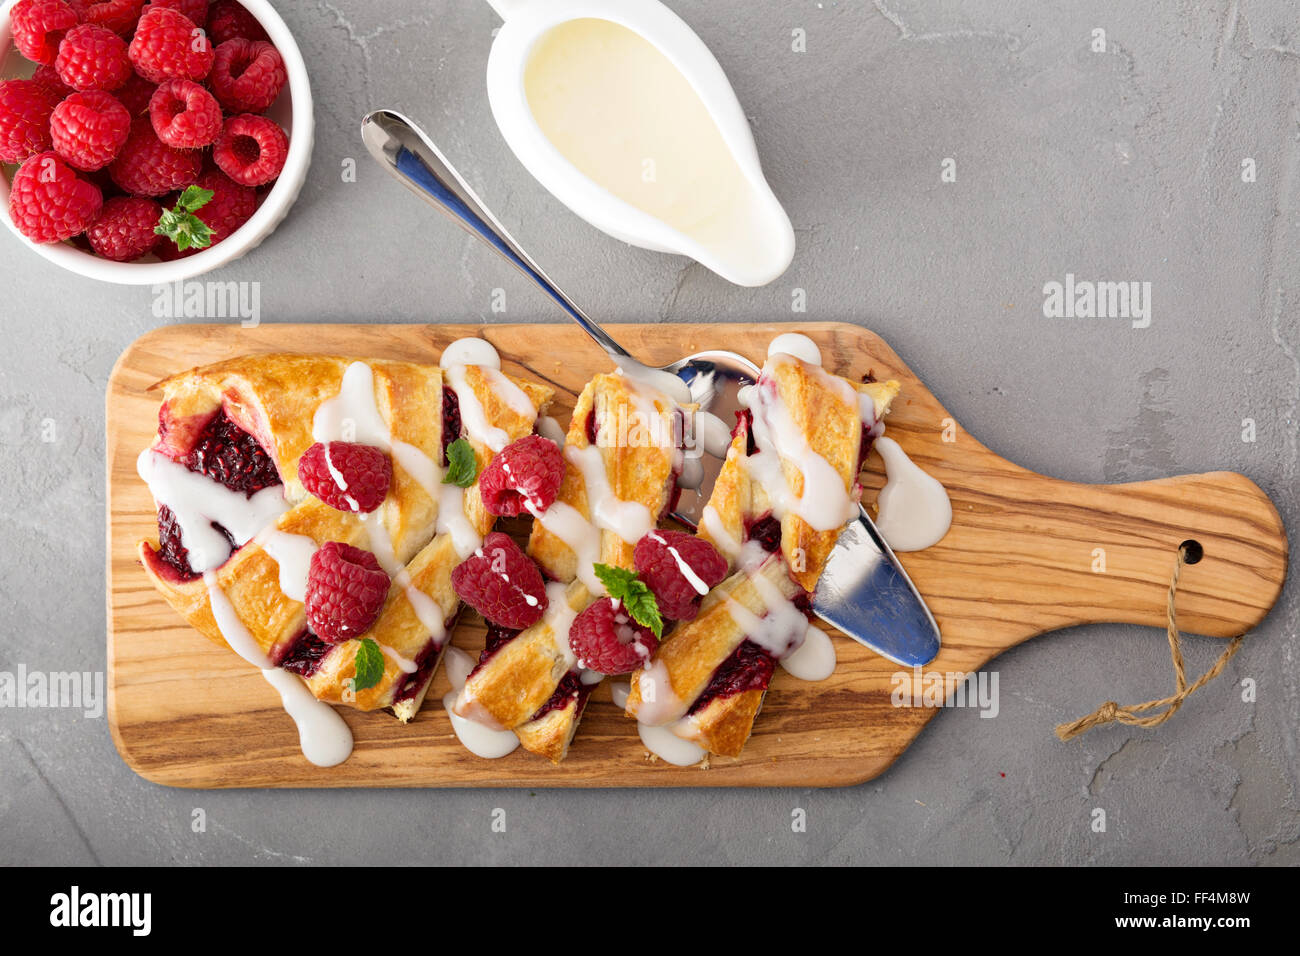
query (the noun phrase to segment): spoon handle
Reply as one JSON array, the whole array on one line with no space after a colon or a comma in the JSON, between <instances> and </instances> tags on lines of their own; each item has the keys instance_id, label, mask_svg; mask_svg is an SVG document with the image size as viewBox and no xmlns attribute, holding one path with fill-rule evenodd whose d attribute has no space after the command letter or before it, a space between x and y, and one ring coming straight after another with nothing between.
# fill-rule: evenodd
<instances>
[{"instance_id":1,"label":"spoon handle","mask_svg":"<svg viewBox=\"0 0 1300 956\"><path fill-rule=\"evenodd\" d=\"M391 110L375 110L364 117L361 126L362 137L369 151L397 179L467 231L483 240L546 293L615 360L630 358L630 354L598 326L554 283L516 242L477 196L442 153L416 125L403 115Z\"/></svg>"}]
</instances>

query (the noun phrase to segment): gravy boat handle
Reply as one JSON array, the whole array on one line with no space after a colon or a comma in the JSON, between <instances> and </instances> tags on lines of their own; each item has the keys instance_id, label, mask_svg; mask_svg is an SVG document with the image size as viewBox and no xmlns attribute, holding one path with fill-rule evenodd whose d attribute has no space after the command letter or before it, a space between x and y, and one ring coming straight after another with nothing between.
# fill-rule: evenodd
<instances>
[{"instance_id":1,"label":"gravy boat handle","mask_svg":"<svg viewBox=\"0 0 1300 956\"><path fill-rule=\"evenodd\" d=\"M619 365L636 360L591 319L554 283L516 242L477 196L442 153L414 123L402 114L392 110L377 110L365 115L361 124L362 139L371 155L399 181L468 232L484 241L547 294Z\"/></svg>"}]
</instances>

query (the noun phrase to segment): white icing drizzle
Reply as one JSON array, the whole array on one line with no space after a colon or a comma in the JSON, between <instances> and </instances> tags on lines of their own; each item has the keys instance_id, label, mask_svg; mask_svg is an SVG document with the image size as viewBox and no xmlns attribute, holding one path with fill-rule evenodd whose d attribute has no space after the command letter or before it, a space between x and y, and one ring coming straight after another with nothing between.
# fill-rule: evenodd
<instances>
[{"instance_id":1,"label":"white icing drizzle","mask_svg":"<svg viewBox=\"0 0 1300 956\"><path fill-rule=\"evenodd\" d=\"M639 723L654 726L662 726L681 718L689 708L690 702L682 700L674 691L666 666L661 659L656 658L632 677L637 683L640 696L636 717Z\"/></svg>"},{"instance_id":2,"label":"white icing drizzle","mask_svg":"<svg viewBox=\"0 0 1300 956\"><path fill-rule=\"evenodd\" d=\"M814 366L822 367L822 358L820 350L816 343L809 337L800 333L784 333L775 337L768 346L767 356L770 360L774 355L783 354L790 355Z\"/></svg>"},{"instance_id":3,"label":"white icing drizzle","mask_svg":"<svg viewBox=\"0 0 1300 956\"><path fill-rule=\"evenodd\" d=\"M732 439L731 429L717 416L705 411L696 411L694 417L694 432L697 444L713 457L724 458Z\"/></svg>"},{"instance_id":4,"label":"white icing drizzle","mask_svg":"<svg viewBox=\"0 0 1300 956\"><path fill-rule=\"evenodd\" d=\"M642 502L621 500L614 494L609 482L603 457L598 446L581 447L569 446L564 449L565 457L580 470L583 476L588 505L592 520L597 527L614 533L632 546L654 527L654 517Z\"/></svg>"},{"instance_id":5,"label":"white icing drizzle","mask_svg":"<svg viewBox=\"0 0 1300 956\"><path fill-rule=\"evenodd\" d=\"M610 685L611 698L614 704L620 711L625 710L631 691L631 684L627 681L614 681Z\"/></svg>"},{"instance_id":6,"label":"white icing drizzle","mask_svg":"<svg viewBox=\"0 0 1300 956\"><path fill-rule=\"evenodd\" d=\"M520 416L534 421L537 417L537 409L524 391L507 376L496 368L481 366L481 370L491 389L510 409Z\"/></svg>"},{"instance_id":7,"label":"white icing drizzle","mask_svg":"<svg viewBox=\"0 0 1300 956\"><path fill-rule=\"evenodd\" d=\"M519 738L512 731L490 728L481 723L458 715L454 710L458 694L462 689L475 663L472 657L458 648L452 647L447 650L444 660L446 672L453 688L443 697L443 704L457 738L472 754L487 759L498 759L514 751L520 744Z\"/></svg>"},{"instance_id":8,"label":"white icing drizzle","mask_svg":"<svg viewBox=\"0 0 1300 956\"><path fill-rule=\"evenodd\" d=\"M464 502L465 489L451 483L441 484L438 493L439 504L436 528L438 534L449 534L459 559L463 561L480 548L483 538L465 513Z\"/></svg>"},{"instance_id":9,"label":"white icing drizzle","mask_svg":"<svg viewBox=\"0 0 1300 956\"><path fill-rule=\"evenodd\" d=\"M578 613L571 607L567 598L567 585L553 581L546 584L548 605L542 619L552 632L555 645L566 663L566 669L571 670L577 665L577 659L570 646L569 637L571 627Z\"/></svg>"},{"instance_id":10,"label":"white icing drizzle","mask_svg":"<svg viewBox=\"0 0 1300 956\"><path fill-rule=\"evenodd\" d=\"M835 669L837 659L834 645L829 636L810 621L807 625L806 637L802 644L793 652L779 661L781 667L795 678L807 681L821 681L831 676Z\"/></svg>"},{"instance_id":11,"label":"white icing drizzle","mask_svg":"<svg viewBox=\"0 0 1300 956\"><path fill-rule=\"evenodd\" d=\"M287 533L269 526L258 534L255 540L271 558L277 562L279 569L279 585L282 592L291 599L300 603L305 602L305 594L312 557L318 549L316 543L310 536Z\"/></svg>"},{"instance_id":12,"label":"white icing drizzle","mask_svg":"<svg viewBox=\"0 0 1300 956\"><path fill-rule=\"evenodd\" d=\"M198 574L217 568L229 558L232 549L229 540L211 524L217 522L228 531L240 547L289 509L280 484L265 488L248 497L244 492L232 490L202 474L192 471L152 449L147 449L137 458L137 471L148 486L156 504L170 508L179 524L182 545L187 549L190 567Z\"/></svg>"},{"instance_id":13,"label":"white icing drizzle","mask_svg":"<svg viewBox=\"0 0 1300 956\"><path fill-rule=\"evenodd\" d=\"M273 666L238 616L227 597L217 583L215 573L209 570L203 575L208 592L214 619L227 644L241 656L260 670L264 679L279 691L283 706L297 726L302 752L309 762L322 767L333 766L347 759L352 750L353 740L350 730L334 709L313 697L306 685L298 676Z\"/></svg>"},{"instance_id":14,"label":"white icing drizzle","mask_svg":"<svg viewBox=\"0 0 1300 956\"><path fill-rule=\"evenodd\" d=\"M538 510L529 499L524 498L524 506L546 529L564 542L577 556L577 576L592 594L598 596L606 593L604 585L595 574L594 567L600 556L600 531L572 506L557 500L544 512Z\"/></svg>"},{"instance_id":15,"label":"white icing drizzle","mask_svg":"<svg viewBox=\"0 0 1300 956\"><path fill-rule=\"evenodd\" d=\"M653 530L650 534L653 540L666 547L676 563L679 571L698 594L702 596L708 593L708 585L698 575L691 566L680 554L676 548L668 544L667 540Z\"/></svg>"},{"instance_id":16,"label":"white icing drizzle","mask_svg":"<svg viewBox=\"0 0 1300 956\"><path fill-rule=\"evenodd\" d=\"M536 422L538 434L554 442L559 447L563 448L566 441L566 435L564 430L552 416L540 416Z\"/></svg>"},{"instance_id":17,"label":"white icing drizzle","mask_svg":"<svg viewBox=\"0 0 1300 956\"><path fill-rule=\"evenodd\" d=\"M678 405L693 403L689 387L677 376L664 370L647 367L629 358L618 358L614 360L618 367L616 371L630 381L646 386L656 393L660 393Z\"/></svg>"},{"instance_id":18,"label":"white icing drizzle","mask_svg":"<svg viewBox=\"0 0 1300 956\"><path fill-rule=\"evenodd\" d=\"M638 722L638 733L642 742L649 751L660 759L674 766L691 766L700 762L707 754L706 750L693 742L681 738L673 726L652 726Z\"/></svg>"},{"instance_id":19,"label":"white icing drizzle","mask_svg":"<svg viewBox=\"0 0 1300 956\"><path fill-rule=\"evenodd\" d=\"M325 451L325 460L328 470L335 485L344 494L344 498L352 512L360 512L360 507L357 501L347 493L349 486L341 472L337 469L332 460L329 442L323 446Z\"/></svg>"},{"instance_id":20,"label":"white icing drizzle","mask_svg":"<svg viewBox=\"0 0 1300 956\"><path fill-rule=\"evenodd\" d=\"M444 375L458 398L462 426L466 434L472 441L485 446L494 452L499 452L509 443L509 437L506 431L489 423L484 408L468 383L466 376L466 365L455 365L444 369Z\"/></svg>"},{"instance_id":21,"label":"white icing drizzle","mask_svg":"<svg viewBox=\"0 0 1300 956\"><path fill-rule=\"evenodd\" d=\"M455 366L473 365L500 370L501 364L499 353L488 341L477 337L467 337L453 341L442 352L439 363L441 368L445 369Z\"/></svg>"},{"instance_id":22,"label":"white icing drizzle","mask_svg":"<svg viewBox=\"0 0 1300 956\"><path fill-rule=\"evenodd\" d=\"M402 588L417 617L428 631L430 637L440 646L446 637L445 620L441 609L433 598L415 586L406 567L396 558L392 539L384 523L380 511L360 516L362 524L367 530L372 551L381 566L396 585Z\"/></svg>"},{"instance_id":23,"label":"white icing drizzle","mask_svg":"<svg viewBox=\"0 0 1300 956\"><path fill-rule=\"evenodd\" d=\"M749 390L745 396L752 413L752 432L757 450L756 454L740 459L754 480L767 490L773 502L773 513L779 519L790 513L796 514L815 530L825 531L839 529L856 514L857 505L850 496L843 479L827 460L812 449L806 437L778 397L774 382L767 380ZM782 459L791 462L803 476L803 493L796 496L785 477ZM855 392L848 383L831 376L826 376L829 383L850 389L854 397L846 402L856 411L860 411ZM779 353L770 360L763 376L770 380L769 371L775 364L791 360Z\"/></svg>"},{"instance_id":24,"label":"white icing drizzle","mask_svg":"<svg viewBox=\"0 0 1300 956\"><path fill-rule=\"evenodd\" d=\"M720 515L712 505L706 505L702 511L700 527L707 532L712 542L725 557L734 564L740 556L742 549L742 542L730 534L724 526Z\"/></svg>"},{"instance_id":25,"label":"white icing drizzle","mask_svg":"<svg viewBox=\"0 0 1300 956\"><path fill-rule=\"evenodd\" d=\"M879 438L874 446L880 453L885 463L888 479L877 498L878 515L875 522L878 529L893 550L902 552L922 550L939 542L950 529L953 514L950 500L943 485L912 462L903 449L893 439Z\"/></svg>"},{"instance_id":26,"label":"white icing drizzle","mask_svg":"<svg viewBox=\"0 0 1300 956\"><path fill-rule=\"evenodd\" d=\"M410 674L418 670L418 666L415 661L404 656L389 646L377 642L378 646L383 653L396 664L401 671L406 674Z\"/></svg>"}]
</instances>

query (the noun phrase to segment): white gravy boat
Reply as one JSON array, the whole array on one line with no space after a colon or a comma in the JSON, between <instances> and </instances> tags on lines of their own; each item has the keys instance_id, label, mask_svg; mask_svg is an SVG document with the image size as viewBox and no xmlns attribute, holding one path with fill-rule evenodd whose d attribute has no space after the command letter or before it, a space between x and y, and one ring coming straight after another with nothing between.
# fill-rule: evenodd
<instances>
[{"instance_id":1,"label":"white gravy boat","mask_svg":"<svg viewBox=\"0 0 1300 956\"><path fill-rule=\"evenodd\" d=\"M689 256L735 284L763 286L783 273L794 256L794 233L789 219L763 175L750 126L721 67L700 38L680 18L656 0L488 0L504 20L487 61L487 85L492 113L509 147L535 178L573 211L598 229L638 247Z\"/></svg>"}]
</instances>

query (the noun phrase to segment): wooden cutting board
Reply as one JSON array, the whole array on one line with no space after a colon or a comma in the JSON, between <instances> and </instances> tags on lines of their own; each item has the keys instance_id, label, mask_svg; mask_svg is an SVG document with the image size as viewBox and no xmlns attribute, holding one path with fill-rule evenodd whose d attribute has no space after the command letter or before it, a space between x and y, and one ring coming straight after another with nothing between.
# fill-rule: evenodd
<instances>
[{"instance_id":1,"label":"wooden cutting board","mask_svg":"<svg viewBox=\"0 0 1300 956\"><path fill-rule=\"evenodd\" d=\"M595 692L567 761L557 767L522 750L496 762L475 758L457 744L440 702L449 685L440 668L421 714L407 726L387 716L341 709L357 740L352 759L332 769L315 768L300 756L296 732L272 688L240 658L188 628L148 583L134 556L135 543L156 534L151 496L134 471L136 457L154 438L159 400L145 389L178 370L248 353L292 351L436 362L442 346L461 336L480 335L495 344L511 373L548 382L558 390L556 416L564 425L579 389L608 361L574 324L544 326L356 325L172 326L146 334L123 354L111 375L107 398L109 724L127 765L151 781L185 787L502 786L538 787L843 785L866 781L887 769L937 711L934 707L894 707L890 695L903 669L836 633L839 666L830 680L802 683L778 671L749 745L740 759L714 758L710 769L677 768L649 759L632 722L613 707L607 683ZM1202 544L1204 559L1184 570L1177 603L1184 631L1228 638L1248 631L1264 618L1280 593L1287 568L1287 541L1277 510L1258 487L1240 474L1221 472L1110 486L1072 484L1037 475L998 457L952 420L937 399L876 334L848 324L820 323L798 326L820 344L827 368L854 379L867 372L902 382L902 392L887 420L888 430L915 462L946 485L955 511L952 529L940 545L901 557L942 628L943 650L925 672L944 674L947 688L1006 649L1045 631L1090 622L1128 622L1164 629L1166 590L1179 544L1191 538ZM731 348L761 363L771 337L793 325L618 325L613 331L628 350L654 365L706 348ZM452 637L454 644L476 655L484 640L480 621L467 615ZM885 480L879 456L871 454L863 481L868 504ZM1105 551L1105 573L1094 570L1098 548Z\"/></svg>"}]
</instances>

